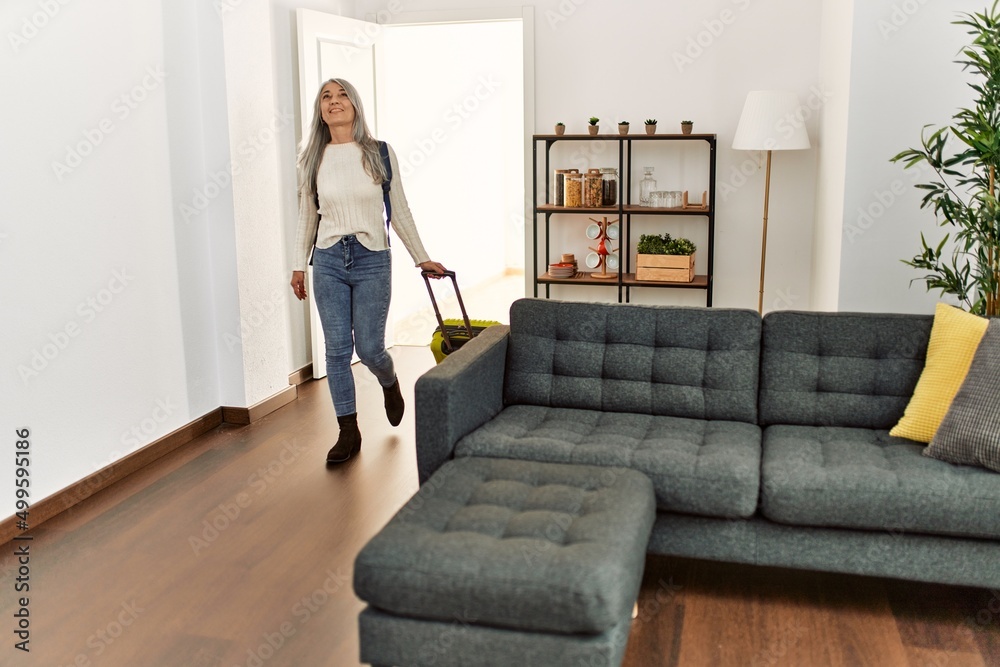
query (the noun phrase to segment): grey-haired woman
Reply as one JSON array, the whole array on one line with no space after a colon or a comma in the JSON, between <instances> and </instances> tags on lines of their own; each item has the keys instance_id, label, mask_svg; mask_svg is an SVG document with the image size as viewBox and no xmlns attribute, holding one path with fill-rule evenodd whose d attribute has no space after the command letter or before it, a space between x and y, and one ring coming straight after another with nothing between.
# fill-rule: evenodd
<instances>
[{"instance_id":1,"label":"grey-haired woman","mask_svg":"<svg viewBox=\"0 0 1000 667\"><path fill-rule=\"evenodd\" d=\"M362 363L375 375L383 389L386 414L393 427L402 420L404 405L392 358L385 349L385 329L391 290L391 259L385 222L382 183L387 179L378 144L367 126L361 101L355 88L344 79L329 79L317 94L310 136L299 158L299 216L291 287L298 300L307 298L305 271L311 252L316 303L325 336L328 381L340 429L338 439L327 455L327 463L342 463L359 452L361 445L351 361L355 348ZM441 275L446 268L430 259L421 243L398 176L399 170L394 151L387 148L393 175L389 195L392 230L420 269Z\"/></svg>"}]
</instances>

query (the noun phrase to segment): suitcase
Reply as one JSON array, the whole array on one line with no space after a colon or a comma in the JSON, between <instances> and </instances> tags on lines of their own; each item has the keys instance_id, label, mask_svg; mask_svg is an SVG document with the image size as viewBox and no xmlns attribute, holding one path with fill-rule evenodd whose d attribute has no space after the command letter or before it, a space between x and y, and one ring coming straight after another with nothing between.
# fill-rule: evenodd
<instances>
[{"instance_id":1,"label":"suitcase","mask_svg":"<svg viewBox=\"0 0 1000 667\"><path fill-rule=\"evenodd\" d=\"M445 357L460 348L486 328L499 323L495 321L479 320L470 320L466 311L458 286L454 271L447 271L444 275L451 278L454 286L455 292L463 319L442 319L440 311L431 286L429 276L438 274L426 271L422 273L439 325L433 334L430 346L436 363L440 363Z\"/></svg>"}]
</instances>

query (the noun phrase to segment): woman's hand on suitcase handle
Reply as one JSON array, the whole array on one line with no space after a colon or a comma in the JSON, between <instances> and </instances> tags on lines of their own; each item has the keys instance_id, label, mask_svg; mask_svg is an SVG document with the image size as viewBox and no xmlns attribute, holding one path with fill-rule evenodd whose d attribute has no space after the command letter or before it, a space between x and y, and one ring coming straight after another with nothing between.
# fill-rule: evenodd
<instances>
[{"instance_id":1,"label":"woman's hand on suitcase handle","mask_svg":"<svg viewBox=\"0 0 1000 667\"><path fill-rule=\"evenodd\" d=\"M446 268L440 263L432 261L426 261L428 262L423 262L418 265L422 271L423 274L435 279L439 279L445 276L448 272Z\"/></svg>"},{"instance_id":2,"label":"woman's hand on suitcase handle","mask_svg":"<svg viewBox=\"0 0 1000 667\"><path fill-rule=\"evenodd\" d=\"M296 297L300 300L307 298L307 292L305 284L305 272L301 271L293 271L290 283Z\"/></svg>"}]
</instances>

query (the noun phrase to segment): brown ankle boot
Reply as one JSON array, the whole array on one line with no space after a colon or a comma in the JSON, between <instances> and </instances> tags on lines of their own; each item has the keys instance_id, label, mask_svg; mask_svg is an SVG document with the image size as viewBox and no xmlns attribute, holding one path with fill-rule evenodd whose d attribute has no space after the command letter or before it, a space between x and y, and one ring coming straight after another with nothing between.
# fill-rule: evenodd
<instances>
[{"instance_id":1,"label":"brown ankle boot","mask_svg":"<svg viewBox=\"0 0 1000 667\"><path fill-rule=\"evenodd\" d=\"M397 426L401 421L404 413L405 405L401 393L398 376L390 387L383 387L384 397L384 402L387 418L392 426Z\"/></svg>"},{"instance_id":2,"label":"brown ankle boot","mask_svg":"<svg viewBox=\"0 0 1000 667\"><path fill-rule=\"evenodd\" d=\"M341 463L348 460L360 451L362 439L357 422L357 413L337 417L340 430L337 442L329 451L326 459L327 463Z\"/></svg>"}]
</instances>

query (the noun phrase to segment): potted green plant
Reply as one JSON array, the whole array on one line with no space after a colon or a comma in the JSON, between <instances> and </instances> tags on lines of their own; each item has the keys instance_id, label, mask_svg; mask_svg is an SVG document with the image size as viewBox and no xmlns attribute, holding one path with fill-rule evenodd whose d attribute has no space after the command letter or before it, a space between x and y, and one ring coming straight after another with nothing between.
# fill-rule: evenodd
<instances>
[{"instance_id":1,"label":"potted green plant","mask_svg":"<svg viewBox=\"0 0 1000 667\"><path fill-rule=\"evenodd\" d=\"M565 127L564 123L558 121L555 125L555 134L558 135L563 135L565 131Z\"/></svg>"},{"instance_id":2,"label":"potted green plant","mask_svg":"<svg viewBox=\"0 0 1000 667\"><path fill-rule=\"evenodd\" d=\"M693 282L694 276L696 245L687 238L672 238L669 233L659 235L641 235L637 246L636 279L642 281L679 282Z\"/></svg>"},{"instance_id":3,"label":"potted green plant","mask_svg":"<svg viewBox=\"0 0 1000 667\"><path fill-rule=\"evenodd\" d=\"M924 163L935 173L931 181L914 185L925 192L920 207L932 209L939 225L951 229L937 245L928 244L921 232L922 252L903 263L927 273L923 276L927 289L954 296L969 312L990 317L1000 316L1000 208L997 201L997 172L1000 167L1000 14L997 1L991 9L981 14L964 13L954 24L965 26L973 39L961 52L963 58L956 61L971 76L968 84L975 94L971 108L961 108L953 116L952 125L928 131L929 125L921 132L921 147L904 150L892 158L893 162L903 162L906 169ZM947 142L952 136L961 142L956 151L945 152Z\"/></svg>"},{"instance_id":4,"label":"potted green plant","mask_svg":"<svg viewBox=\"0 0 1000 667\"><path fill-rule=\"evenodd\" d=\"M646 134L651 135L655 134L656 130L657 120L653 118L649 118L645 120L645 128Z\"/></svg>"},{"instance_id":5,"label":"potted green plant","mask_svg":"<svg viewBox=\"0 0 1000 667\"><path fill-rule=\"evenodd\" d=\"M681 128L682 134L687 135L691 135L693 128L693 121L689 120L681 120Z\"/></svg>"},{"instance_id":6,"label":"potted green plant","mask_svg":"<svg viewBox=\"0 0 1000 667\"><path fill-rule=\"evenodd\" d=\"M599 128L598 121L599 123L599 117L590 117L588 121L588 131L590 135L597 135Z\"/></svg>"},{"instance_id":7,"label":"potted green plant","mask_svg":"<svg viewBox=\"0 0 1000 667\"><path fill-rule=\"evenodd\" d=\"M627 135L629 131L630 122L626 120L627 121L620 121L618 124L618 130L620 135Z\"/></svg>"}]
</instances>

